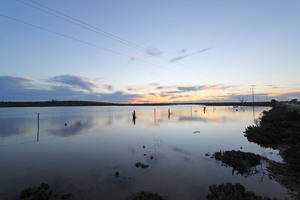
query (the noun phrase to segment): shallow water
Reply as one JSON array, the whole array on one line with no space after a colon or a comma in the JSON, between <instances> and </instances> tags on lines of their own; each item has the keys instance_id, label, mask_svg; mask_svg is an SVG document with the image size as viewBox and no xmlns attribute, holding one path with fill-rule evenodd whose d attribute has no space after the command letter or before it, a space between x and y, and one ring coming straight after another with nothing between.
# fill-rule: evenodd
<instances>
[{"instance_id":1,"label":"shallow water","mask_svg":"<svg viewBox=\"0 0 300 200\"><path fill-rule=\"evenodd\" d=\"M17 108L0 108L0 199L17 199L19 194L24 188L46 182L59 193L73 193L72 199L125 199L141 191L156 192L171 199L204 199L209 185L230 182L241 182L247 189L264 196L283 198L287 196L285 189L275 181L269 179L264 165L256 167L263 172L251 176L245 177L239 174L233 173L231 167L225 167L204 154L222 150L239 150L263 155L273 160L282 161L275 150L262 148L253 143L249 143L245 137L243 132L248 125L254 124L254 118L258 118L262 111L269 108L255 108L255 114L250 107L241 108L223 107L207 107L204 113L203 106L153 106L121 107L116 106L98 107ZM136 168L137 161L147 164L148 168ZM132 119L133 109L137 116L135 123ZM38 126L37 113L39 113L39 131ZM119 177L115 176L115 172L119 172ZM172 112L168 116L168 108Z\"/></svg>"}]
</instances>

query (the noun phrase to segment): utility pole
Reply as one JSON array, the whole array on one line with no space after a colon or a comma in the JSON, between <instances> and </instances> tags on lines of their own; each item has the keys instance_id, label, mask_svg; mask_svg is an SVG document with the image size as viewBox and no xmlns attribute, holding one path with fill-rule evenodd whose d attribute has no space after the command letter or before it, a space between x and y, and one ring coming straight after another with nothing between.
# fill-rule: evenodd
<instances>
[{"instance_id":1,"label":"utility pole","mask_svg":"<svg viewBox=\"0 0 300 200\"><path fill-rule=\"evenodd\" d=\"M252 90L252 100L254 106L254 89L256 88L251 88Z\"/></svg>"},{"instance_id":2,"label":"utility pole","mask_svg":"<svg viewBox=\"0 0 300 200\"><path fill-rule=\"evenodd\" d=\"M253 119L255 125L255 114L254 101L254 89L256 88L251 88L252 90L252 95L253 109Z\"/></svg>"}]
</instances>

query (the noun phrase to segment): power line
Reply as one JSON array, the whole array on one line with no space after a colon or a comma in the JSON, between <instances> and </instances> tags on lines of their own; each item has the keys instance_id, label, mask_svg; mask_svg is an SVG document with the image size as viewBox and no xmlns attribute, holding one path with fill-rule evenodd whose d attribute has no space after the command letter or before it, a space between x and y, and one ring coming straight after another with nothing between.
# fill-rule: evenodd
<instances>
[{"instance_id":1,"label":"power line","mask_svg":"<svg viewBox=\"0 0 300 200\"><path fill-rule=\"evenodd\" d=\"M106 51L120 55L124 57L129 57L130 59L130 56L123 54L113 50L107 49L109 48L102 47L98 45L92 43L79 39L76 38L65 34L54 31L51 30L46 28L29 23L18 19L1 14L0 15L0 16L17 22L31 26L41 30L49 32L66 38L74 40L78 42L83 43L87 45L95 47Z\"/></svg>"},{"instance_id":2,"label":"power line","mask_svg":"<svg viewBox=\"0 0 300 200\"><path fill-rule=\"evenodd\" d=\"M115 51L104 47L99 46L99 45L76 38L72 36L71 36L61 33L45 28L28 22L5 15L4 15L0 13L0 15L1 17L9 19L35 28L61 36L78 42L94 47L102 50L107 51L111 53L117 54L124 57L129 58L131 58L131 56ZM171 71L173 71L168 68L160 66L161 65L154 64L150 62L142 60L140 60L140 62L157 67L166 70ZM194 78L198 78L187 74L186 75ZM180 73L181 76L182 74L182 72L178 72L176 73ZM173 72L176 72L174 69Z\"/></svg>"},{"instance_id":3,"label":"power line","mask_svg":"<svg viewBox=\"0 0 300 200\"><path fill-rule=\"evenodd\" d=\"M51 11L51 12L49 12L45 10L27 3L20 0L15 0L18 2L36 9L48 14L75 25L101 35L108 38L118 42L124 45L134 48L138 50L141 50L145 52L148 52L154 56L158 57L162 59L169 64L170 63L170 59L161 55L156 52L151 50L152 49L147 49L139 45L122 38L113 34L107 32L102 29L99 28L82 21L51 8L44 5L36 2L32 0L27 0L32 3L48 10ZM199 72L199 71L180 63L174 63L177 65L186 69L187 68L202 75L203 75L203 72ZM218 81L217 79L212 76L208 74L205 74ZM50 13L52 12L56 13L58 14L56 14Z\"/></svg>"},{"instance_id":4,"label":"power line","mask_svg":"<svg viewBox=\"0 0 300 200\"><path fill-rule=\"evenodd\" d=\"M145 50L144 48L140 46L122 38L118 36L114 35L96 27L82 21L74 18L63 13L43 5L34 1L30 0L27 0L37 5L47 9L60 15L57 15L52 13L32 5L27 3L20 0L16 0L16 1L24 4L31 7L46 13L73 24L85 29L89 30L93 32L109 38L116 41L128 46L132 47L139 50ZM154 52L153 52L150 50L154 55L156 53Z\"/></svg>"}]
</instances>

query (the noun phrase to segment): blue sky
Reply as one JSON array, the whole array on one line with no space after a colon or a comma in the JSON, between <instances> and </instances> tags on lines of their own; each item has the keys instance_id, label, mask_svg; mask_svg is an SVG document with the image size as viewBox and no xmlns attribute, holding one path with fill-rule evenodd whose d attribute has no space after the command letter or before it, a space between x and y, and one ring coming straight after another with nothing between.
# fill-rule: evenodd
<instances>
[{"instance_id":1,"label":"blue sky","mask_svg":"<svg viewBox=\"0 0 300 200\"><path fill-rule=\"evenodd\" d=\"M300 98L300 36L300 1L278 1L262 0L244 1L182 1L176 0L156 1L126 0L122 1L70 0L0 0L0 36L1 40L0 55L0 101L74 100L110 101L115 102L170 102L227 101L251 100L251 88L255 87L255 100L288 100L292 98Z\"/></svg>"}]
</instances>

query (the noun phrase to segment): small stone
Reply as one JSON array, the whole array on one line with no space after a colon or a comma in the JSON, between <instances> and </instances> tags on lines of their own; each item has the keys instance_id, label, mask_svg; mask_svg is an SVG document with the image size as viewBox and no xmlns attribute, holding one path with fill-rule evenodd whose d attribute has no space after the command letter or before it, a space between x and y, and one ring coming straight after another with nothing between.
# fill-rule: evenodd
<instances>
[{"instance_id":1,"label":"small stone","mask_svg":"<svg viewBox=\"0 0 300 200\"><path fill-rule=\"evenodd\" d=\"M73 194L69 193L67 194L63 194L61 198L63 200L70 198L72 195Z\"/></svg>"}]
</instances>

